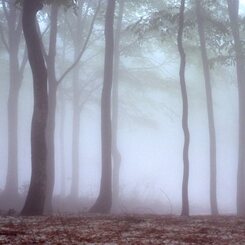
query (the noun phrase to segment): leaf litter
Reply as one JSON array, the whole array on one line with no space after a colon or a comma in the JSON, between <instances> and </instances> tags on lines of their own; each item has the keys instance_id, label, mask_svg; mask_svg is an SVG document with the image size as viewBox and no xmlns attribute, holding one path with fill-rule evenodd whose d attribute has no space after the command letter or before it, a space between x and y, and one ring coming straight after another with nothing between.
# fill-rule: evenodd
<instances>
[{"instance_id":1,"label":"leaf litter","mask_svg":"<svg viewBox=\"0 0 245 245\"><path fill-rule=\"evenodd\" d=\"M65 215L22 217L0 217L0 244L24 244L28 245L33 244L125 244L179 244L183 245L188 244L219 244L224 245L228 244L235 245L245 245L245 219L233 216L219 216L215 217L207 216L194 216L190 217L170 216L144 215L109 215L87 214L83 214L78 216Z\"/></svg>"}]
</instances>

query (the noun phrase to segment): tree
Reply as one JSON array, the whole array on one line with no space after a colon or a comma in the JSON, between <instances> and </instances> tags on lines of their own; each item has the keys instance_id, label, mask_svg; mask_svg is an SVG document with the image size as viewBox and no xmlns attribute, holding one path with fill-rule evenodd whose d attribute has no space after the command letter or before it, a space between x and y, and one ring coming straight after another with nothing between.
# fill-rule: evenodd
<instances>
[{"instance_id":1,"label":"tree","mask_svg":"<svg viewBox=\"0 0 245 245\"><path fill-rule=\"evenodd\" d=\"M46 58L48 77L48 98L49 102L48 107L48 120L46 132L47 147L48 151L47 164L47 189L45 205L45 212L50 213L52 212L52 198L54 186L55 170L55 145L54 140L55 124L56 102L56 95L58 83L57 84L55 64L56 50L57 30L57 26L59 5L54 1L51 6L50 23L50 28L49 49Z\"/></svg>"},{"instance_id":2,"label":"tree","mask_svg":"<svg viewBox=\"0 0 245 245\"><path fill-rule=\"evenodd\" d=\"M204 20L203 11L200 0L196 0L196 11L198 30L199 38L200 40L203 69L203 71L205 82L206 99L208 116L209 133L210 149L210 203L211 211L212 215L218 215L217 196L216 163L216 142L215 125L214 121L213 102L211 83L210 73L208 59L206 44L206 40L204 28Z\"/></svg>"},{"instance_id":3,"label":"tree","mask_svg":"<svg viewBox=\"0 0 245 245\"><path fill-rule=\"evenodd\" d=\"M72 132L72 168L71 189L70 193L71 197L77 199L79 194L79 152L80 118L81 114L80 99L80 95L79 72L79 66L76 66L73 72L73 94L72 103L73 107ZM82 9L84 4L84 0L83 2L79 2L79 7L80 11L77 13L76 24L76 31L75 29L76 34L73 39L74 47L74 60L76 60L78 54L82 47L83 32L81 26L83 22L84 18L82 13ZM89 9L87 5L86 16Z\"/></svg>"},{"instance_id":4,"label":"tree","mask_svg":"<svg viewBox=\"0 0 245 245\"><path fill-rule=\"evenodd\" d=\"M48 122L46 135L48 148L48 153L47 176L47 186L48 184L45 206L45 210L48 214L52 212L52 199L55 180L55 145L54 141L55 123L55 118L57 98L57 90L59 85L64 79L74 68L76 69L79 62L82 56L86 49L93 27L96 17L98 9L97 10L93 17L93 20L90 26L89 34L87 36L82 49L79 45L79 49L76 49L76 58L74 61L64 72L57 80L56 75L56 60L55 62L56 55L57 43L58 21L58 12L60 3L56 1L53 1L51 6L50 23L50 28L49 47L48 54L45 56L48 70L48 76L49 94L48 92L49 100L49 105ZM67 0L62 3L67 5L68 7L72 5L71 0ZM81 26L77 26L78 29L81 29ZM78 15L81 10L79 8Z\"/></svg>"},{"instance_id":5,"label":"tree","mask_svg":"<svg viewBox=\"0 0 245 245\"><path fill-rule=\"evenodd\" d=\"M90 212L95 212L106 213L110 212L111 207L112 203L112 173L111 150L111 145L112 141L111 136L111 94L113 75L113 70L114 36L114 32L113 28L114 22L115 0L108 0L105 21L105 50L104 73L104 79L101 100L101 133L102 171L100 187L100 192L98 197L95 203L90 210Z\"/></svg>"},{"instance_id":6,"label":"tree","mask_svg":"<svg viewBox=\"0 0 245 245\"><path fill-rule=\"evenodd\" d=\"M245 157L245 153L244 149L245 143L245 79L245 71L244 52L242 47L242 43L240 38L240 34L238 22L239 0L227 0L230 23L231 28L234 41L234 47L236 59L236 67L238 87L238 97L239 103L238 101L239 113L239 138L238 161L237 184L237 214L241 216L245 216Z\"/></svg>"},{"instance_id":7,"label":"tree","mask_svg":"<svg viewBox=\"0 0 245 245\"><path fill-rule=\"evenodd\" d=\"M45 136L48 114L48 104L47 81L47 71L42 51L42 47L37 28L36 17L37 12L42 9L43 4L41 0L24 0L23 5L23 15L22 20L23 30L28 52L28 56L30 64L32 70L33 80L34 104L34 109L32 118L31 133L31 158L32 166L30 187L28 193L24 206L21 212L21 215L42 215L44 207L46 188L46 173L47 153L46 140Z\"/></svg>"},{"instance_id":8,"label":"tree","mask_svg":"<svg viewBox=\"0 0 245 245\"><path fill-rule=\"evenodd\" d=\"M73 74L72 81L73 79L72 88L73 97L72 99L73 113L72 124L72 180L70 194L72 198L77 199L79 195L79 162L80 130L81 114L84 104L86 103L94 89L90 90L86 96L85 94L86 86L92 82L88 81L84 84L81 83L81 79L79 79L79 64L82 57L90 41L96 18L100 9L101 0L99 0L97 5L94 11L95 11L88 29L87 34L84 27L83 29L82 26L86 27L88 19L90 10L91 12L91 7L90 3L85 4L84 1L78 3L79 11L77 12L75 28L72 37L74 48L74 64L78 64L73 70ZM87 4L86 9L84 14L83 12L83 6ZM71 28L69 32L72 32Z\"/></svg>"},{"instance_id":9,"label":"tree","mask_svg":"<svg viewBox=\"0 0 245 245\"><path fill-rule=\"evenodd\" d=\"M189 206L188 191L189 169L189 156L188 156L190 136L189 137L188 118L188 100L186 84L185 79L185 72L186 58L183 46L183 40L184 18L185 4L185 0L181 0L181 3L179 15L179 27L177 39L178 47L179 52L181 61L180 62L180 68L179 72L180 80L181 91L183 106L182 122L182 126L184 134L184 138L183 161L183 171L182 194L182 210L181 215L186 216L190 215L189 214Z\"/></svg>"},{"instance_id":10,"label":"tree","mask_svg":"<svg viewBox=\"0 0 245 245\"><path fill-rule=\"evenodd\" d=\"M27 56L25 53L21 62L18 56L19 54L19 47L21 42L22 30L22 26L21 21L22 13L16 8L15 4L15 0L10 0L6 6L6 1L2 1L3 10L6 21L7 19L8 33L7 39L4 34L3 28L4 27L0 26L0 32L1 38L5 47L8 52L9 58L9 73L10 81L8 101L8 166L6 179L6 183L4 191L10 201L13 203L18 195L18 134L17 130L18 126L18 103L19 93L21 86L25 65L27 61Z\"/></svg>"},{"instance_id":11,"label":"tree","mask_svg":"<svg viewBox=\"0 0 245 245\"><path fill-rule=\"evenodd\" d=\"M120 0L122 1L119 1L119 12L117 22L117 26L115 31L114 58L114 69L113 76L112 97L112 147L113 169L113 203L116 204L118 203L119 193L119 177L121 161L121 155L119 151L117 143L118 127L118 86L119 74L120 52L120 39L122 26L122 22L124 6L124 0Z\"/></svg>"}]
</instances>

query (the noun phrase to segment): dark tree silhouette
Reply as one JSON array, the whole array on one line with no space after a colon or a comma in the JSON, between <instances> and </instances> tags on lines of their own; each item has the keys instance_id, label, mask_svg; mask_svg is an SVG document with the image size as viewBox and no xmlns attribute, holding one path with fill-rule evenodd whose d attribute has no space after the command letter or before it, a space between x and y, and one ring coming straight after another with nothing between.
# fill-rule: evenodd
<instances>
[{"instance_id":1,"label":"dark tree silhouette","mask_svg":"<svg viewBox=\"0 0 245 245\"><path fill-rule=\"evenodd\" d=\"M201 48L202 61L203 67L203 71L205 82L206 97L208 117L209 132L210 150L210 199L211 215L218 215L217 195L216 166L216 138L214 118L213 105L213 101L211 84L210 71L208 62L208 58L206 44L206 40L204 28L204 20L203 11L200 0L196 0L196 11L198 30Z\"/></svg>"},{"instance_id":2,"label":"dark tree silhouette","mask_svg":"<svg viewBox=\"0 0 245 245\"><path fill-rule=\"evenodd\" d=\"M24 34L28 51L28 57L32 71L33 79L34 103L34 108L31 129L31 156L32 168L30 185L27 197L23 208L20 215L42 215L44 207L46 188L46 170L47 154L45 134L47 122L48 112L47 76L47 71L43 56L40 37L37 30L36 15L39 10L42 9L42 1L40 0L32 1L34 0L24 0L23 5L23 16L22 21Z\"/></svg>"},{"instance_id":3,"label":"dark tree silhouette","mask_svg":"<svg viewBox=\"0 0 245 245\"><path fill-rule=\"evenodd\" d=\"M234 41L234 46L236 58L237 82L238 82L239 114L239 143L238 162L237 185L237 213L240 217L245 215L245 149L244 151L245 143L245 69L244 54L240 37L238 20L239 4L239 0L227 0L228 4L228 8L231 28Z\"/></svg>"},{"instance_id":4,"label":"dark tree silhouette","mask_svg":"<svg viewBox=\"0 0 245 245\"><path fill-rule=\"evenodd\" d=\"M188 118L188 101L186 84L185 79L185 74L186 58L183 46L183 38L184 22L185 0L181 0L181 3L179 15L179 27L177 39L178 47L179 52L181 61L180 62L180 68L179 72L180 80L181 91L183 106L182 122L182 126L184 134L184 138L183 161L183 172L182 195L182 210L181 215L186 216L190 215L189 214L189 206L188 191L189 169L189 156L188 156L190 136L189 137Z\"/></svg>"},{"instance_id":5,"label":"dark tree silhouette","mask_svg":"<svg viewBox=\"0 0 245 245\"><path fill-rule=\"evenodd\" d=\"M102 173L100 187L100 192L98 197L95 203L90 210L92 212L108 213L110 211L112 203L112 172L111 149L112 140L111 137L111 94L113 74L113 68L114 34L113 26L114 24L115 0L108 0L105 22L105 51L104 74L104 80L102 92L101 103L101 136L102 158Z\"/></svg>"}]
</instances>

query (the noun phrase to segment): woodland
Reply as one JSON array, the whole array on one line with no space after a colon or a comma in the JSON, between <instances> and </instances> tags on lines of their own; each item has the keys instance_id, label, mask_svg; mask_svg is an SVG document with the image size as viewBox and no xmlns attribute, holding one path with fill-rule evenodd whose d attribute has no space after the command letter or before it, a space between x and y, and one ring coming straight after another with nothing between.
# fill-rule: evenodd
<instances>
[{"instance_id":1,"label":"woodland","mask_svg":"<svg viewBox=\"0 0 245 245\"><path fill-rule=\"evenodd\" d=\"M20 0L0 0L0 69L1 79L0 96L0 165L0 244L212 244L245 244L245 41L245 2L237 0Z\"/></svg>"}]
</instances>

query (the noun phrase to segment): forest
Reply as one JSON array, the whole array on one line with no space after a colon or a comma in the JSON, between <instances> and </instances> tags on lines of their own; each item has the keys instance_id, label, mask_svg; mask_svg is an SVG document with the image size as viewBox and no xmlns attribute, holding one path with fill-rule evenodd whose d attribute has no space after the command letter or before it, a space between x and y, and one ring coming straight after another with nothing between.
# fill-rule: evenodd
<instances>
[{"instance_id":1,"label":"forest","mask_svg":"<svg viewBox=\"0 0 245 245\"><path fill-rule=\"evenodd\" d=\"M24 0L0 0L0 111L1 115L0 128L0 244L183 244L245 244L245 36L245 1L230 0Z\"/></svg>"}]
</instances>

